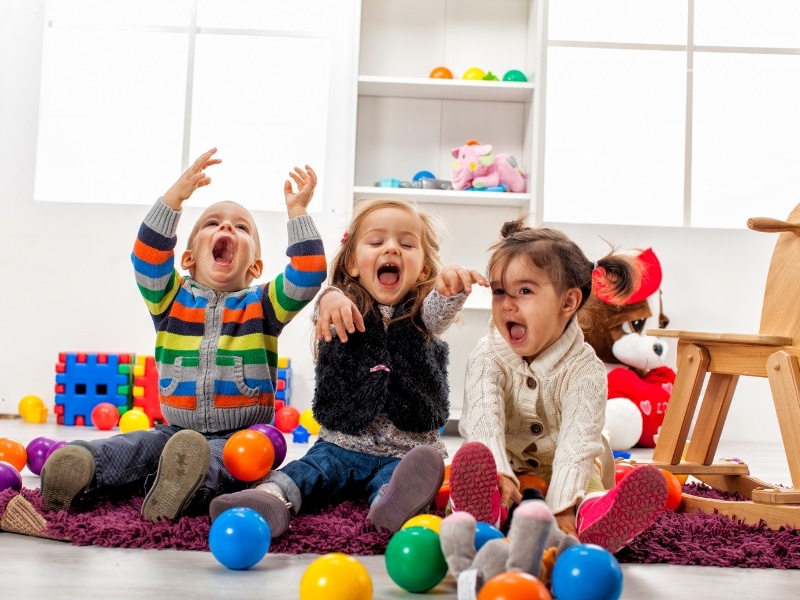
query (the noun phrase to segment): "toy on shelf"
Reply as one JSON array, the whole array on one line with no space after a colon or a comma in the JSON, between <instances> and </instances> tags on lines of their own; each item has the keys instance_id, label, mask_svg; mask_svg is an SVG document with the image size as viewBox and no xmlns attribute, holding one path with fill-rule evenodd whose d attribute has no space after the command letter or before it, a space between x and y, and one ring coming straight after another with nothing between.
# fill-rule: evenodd
<instances>
[{"instance_id":1,"label":"toy on shelf","mask_svg":"<svg viewBox=\"0 0 800 600\"><path fill-rule=\"evenodd\" d=\"M527 82L528 80L524 73L519 70L513 69L506 72L503 77L503 81L510 82Z\"/></svg>"},{"instance_id":2,"label":"toy on shelf","mask_svg":"<svg viewBox=\"0 0 800 600\"><path fill-rule=\"evenodd\" d=\"M486 74L483 70L477 67L473 67L466 70L463 75L461 79L468 80L483 80Z\"/></svg>"},{"instance_id":3,"label":"toy on shelf","mask_svg":"<svg viewBox=\"0 0 800 600\"><path fill-rule=\"evenodd\" d=\"M102 402L109 402L122 410L127 410L130 390L130 376L128 367L132 359L132 354L81 353L59 353L59 361L56 366L55 405L54 409L58 424L69 425L86 425L90 423L91 413L95 406Z\"/></svg>"},{"instance_id":4,"label":"toy on shelf","mask_svg":"<svg viewBox=\"0 0 800 600\"><path fill-rule=\"evenodd\" d=\"M452 149L451 153L456 160L453 166L453 174L452 187L456 190L491 188L500 186L504 186L508 191L518 193L526 191L526 177L520 169L515 158L509 154L505 153L494 154L492 144L482 144L476 140L469 140L465 145Z\"/></svg>"},{"instance_id":5,"label":"toy on shelf","mask_svg":"<svg viewBox=\"0 0 800 600\"><path fill-rule=\"evenodd\" d=\"M586 340L605 364L608 370L608 399L626 398L636 405L642 417L641 433L636 446L655 448L655 438L663 422L676 374L673 369L665 365L668 344L662 339L645 334L648 319L653 316L648 299L658 294L659 306L662 275L660 262L651 248L640 252L638 256L643 272L640 287L622 307L616 307L606 302L603 292L596 286L586 303L579 319ZM668 318L659 310L659 327L664 328L669 322ZM607 424L614 423L616 414L607 410ZM626 450L626 447L616 447L611 440L612 450ZM621 426L616 418L616 428Z\"/></svg>"},{"instance_id":6,"label":"toy on shelf","mask_svg":"<svg viewBox=\"0 0 800 600\"><path fill-rule=\"evenodd\" d=\"M453 75L449 68L442 66L434 68L431 72L429 76L430 78L449 79L453 79Z\"/></svg>"}]
</instances>

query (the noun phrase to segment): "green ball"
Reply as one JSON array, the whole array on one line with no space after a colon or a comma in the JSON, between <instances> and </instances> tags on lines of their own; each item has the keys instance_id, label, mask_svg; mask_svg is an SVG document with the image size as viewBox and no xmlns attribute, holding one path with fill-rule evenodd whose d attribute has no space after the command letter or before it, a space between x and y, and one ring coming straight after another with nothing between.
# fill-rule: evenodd
<instances>
[{"instance_id":1,"label":"green ball","mask_svg":"<svg viewBox=\"0 0 800 600\"><path fill-rule=\"evenodd\" d=\"M434 531L424 527L414 526L397 531L390 540L385 551L385 561L388 574L395 584L407 591L414 593L424 593L437 586L444 578L448 571L448 567L441 549L440 536Z\"/></svg>"},{"instance_id":2,"label":"green ball","mask_svg":"<svg viewBox=\"0 0 800 600\"><path fill-rule=\"evenodd\" d=\"M503 81L523 82L527 82L527 77L520 70L512 69L505 73L503 77Z\"/></svg>"}]
</instances>

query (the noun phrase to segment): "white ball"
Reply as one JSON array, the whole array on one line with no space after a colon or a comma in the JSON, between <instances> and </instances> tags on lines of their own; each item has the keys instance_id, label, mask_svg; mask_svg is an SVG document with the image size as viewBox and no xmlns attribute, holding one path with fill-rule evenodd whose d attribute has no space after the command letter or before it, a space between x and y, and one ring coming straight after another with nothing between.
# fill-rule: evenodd
<instances>
[{"instance_id":1,"label":"white ball","mask_svg":"<svg viewBox=\"0 0 800 600\"><path fill-rule=\"evenodd\" d=\"M643 433L643 418L639 409L632 401L626 398L608 399L605 414L605 421L604 434L608 437L610 447L614 450L627 450L635 446Z\"/></svg>"}]
</instances>

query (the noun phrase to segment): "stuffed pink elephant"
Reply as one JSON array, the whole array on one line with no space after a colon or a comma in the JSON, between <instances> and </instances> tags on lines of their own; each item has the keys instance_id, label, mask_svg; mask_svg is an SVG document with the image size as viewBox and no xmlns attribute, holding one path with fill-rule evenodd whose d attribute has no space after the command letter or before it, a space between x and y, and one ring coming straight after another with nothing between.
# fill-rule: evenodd
<instances>
[{"instance_id":1,"label":"stuffed pink elephant","mask_svg":"<svg viewBox=\"0 0 800 600\"><path fill-rule=\"evenodd\" d=\"M456 159L453 169L452 187L456 190L461 190L472 187L480 189L504 185L507 191L514 192L526 192L526 177L519 168L514 157L508 154L494 154L492 145L469 142L465 145L454 149L450 152Z\"/></svg>"}]
</instances>

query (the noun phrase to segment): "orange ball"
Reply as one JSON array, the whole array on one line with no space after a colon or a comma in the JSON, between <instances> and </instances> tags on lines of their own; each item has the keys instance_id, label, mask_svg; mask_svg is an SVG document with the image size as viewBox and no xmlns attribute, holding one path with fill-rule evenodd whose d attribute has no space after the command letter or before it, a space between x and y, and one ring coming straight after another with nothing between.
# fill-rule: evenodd
<instances>
[{"instance_id":1,"label":"orange ball","mask_svg":"<svg viewBox=\"0 0 800 600\"><path fill-rule=\"evenodd\" d=\"M545 585L536 577L524 572L509 571L496 575L487 581L481 589L476 600L552 600L552 596Z\"/></svg>"},{"instance_id":2,"label":"orange ball","mask_svg":"<svg viewBox=\"0 0 800 600\"><path fill-rule=\"evenodd\" d=\"M667 492L666 509L675 511L680 505L682 498L682 487L681 483L675 474L665 469L660 469L665 478L667 485Z\"/></svg>"},{"instance_id":3,"label":"orange ball","mask_svg":"<svg viewBox=\"0 0 800 600\"><path fill-rule=\"evenodd\" d=\"M453 75L451 71L446 67L441 66L433 69L429 76L430 78L453 79Z\"/></svg>"},{"instance_id":4,"label":"orange ball","mask_svg":"<svg viewBox=\"0 0 800 600\"><path fill-rule=\"evenodd\" d=\"M11 438L0 438L0 460L9 463L17 469L20 473L27 464L27 451L24 445L20 442Z\"/></svg>"},{"instance_id":5,"label":"orange ball","mask_svg":"<svg viewBox=\"0 0 800 600\"><path fill-rule=\"evenodd\" d=\"M256 430L246 429L234 433L227 441L224 447L222 456L225 467L234 477L242 481L250 482L262 479L271 469L274 462L275 452L271 441L266 435Z\"/></svg>"},{"instance_id":6,"label":"orange ball","mask_svg":"<svg viewBox=\"0 0 800 600\"><path fill-rule=\"evenodd\" d=\"M520 492L528 488L534 488L540 491L543 496L546 496L549 487L549 483L541 477L534 474L523 474L518 476Z\"/></svg>"},{"instance_id":7,"label":"orange ball","mask_svg":"<svg viewBox=\"0 0 800 600\"><path fill-rule=\"evenodd\" d=\"M444 471L444 477L442 485L434 498L434 504L437 509L445 509L449 502L450 496L450 472L451 464L446 464Z\"/></svg>"}]
</instances>

